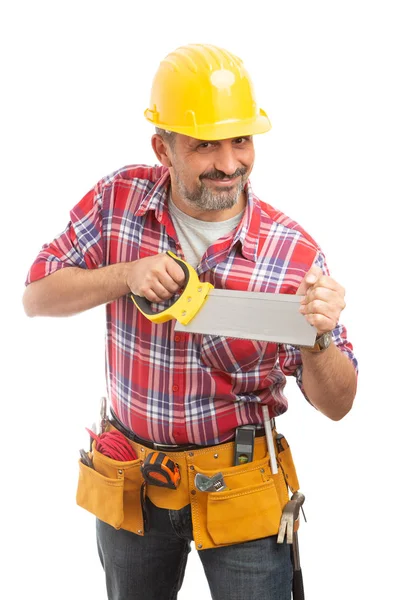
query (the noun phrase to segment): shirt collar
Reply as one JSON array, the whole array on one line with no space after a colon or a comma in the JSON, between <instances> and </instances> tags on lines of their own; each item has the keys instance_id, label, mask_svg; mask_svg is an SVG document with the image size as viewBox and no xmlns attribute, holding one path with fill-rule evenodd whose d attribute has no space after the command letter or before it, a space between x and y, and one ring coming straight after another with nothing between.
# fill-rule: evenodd
<instances>
[{"instance_id":1,"label":"shirt collar","mask_svg":"<svg viewBox=\"0 0 411 600\"><path fill-rule=\"evenodd\" d=\"M156 217L159 222L162 222L162 218L167 198L170 182L170 177L168 168L164 167L159 167L159 178L151 190L143 199L135 214L137 216L142 216L150 210L154 210Z\"/></svg>"}]
</instances>

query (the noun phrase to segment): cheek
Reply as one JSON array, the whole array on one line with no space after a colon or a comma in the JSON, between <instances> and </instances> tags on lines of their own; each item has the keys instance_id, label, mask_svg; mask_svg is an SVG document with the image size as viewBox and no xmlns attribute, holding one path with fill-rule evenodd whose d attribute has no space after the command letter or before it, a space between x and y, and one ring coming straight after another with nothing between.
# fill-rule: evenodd
<instances>
[{"instance_id":1,"label":"cheek","mask_svg":"<svg viewBox=\"0 0 411 600\"><path fill-rule=\"evenodd\" d=\"M179 174L180 179L183 179L186 186L193 188L195 186L200 186L201 184L200 176L204 173L211 169L209 163L204 164L203 161L193 160L188 158L181 162L179 166L180 167Z\"/></svg>"},{"instance_id":2,"label":"cheek","mask_svg":"<svg viewBox=\"0 0 411 600\"><path fill-rule=\"evenodd\" d=\"M246 165L248 169L248 170L250 173L254 165L255 157L255 153L253 148L248 154L246 158Z\"/></svg>"},{"instance_id":3,"label":"cheek","mask_svg":"<svg viewBox=\"0 0 411 600\"><path fill-rule=\"evenodd\" d=\"M237 162L239 167L247 170L245 177L248 177L252 170L253 169L255 156L254 150L251 149L247 151L243 150L236 155Z\"/></svg>"},{"instance_id":4,"label":"cheek","mask_svg":"<svg viewBox=\"0 0 411 600\"><path fill-rule=\"evenodd\" d=\"M199 178L200 172L198 176L191 166L180 162L180 164L174 168L176 176L178 180L186 189L191 191L197 188L201 185Z\"/></svg>"}]
</instances>

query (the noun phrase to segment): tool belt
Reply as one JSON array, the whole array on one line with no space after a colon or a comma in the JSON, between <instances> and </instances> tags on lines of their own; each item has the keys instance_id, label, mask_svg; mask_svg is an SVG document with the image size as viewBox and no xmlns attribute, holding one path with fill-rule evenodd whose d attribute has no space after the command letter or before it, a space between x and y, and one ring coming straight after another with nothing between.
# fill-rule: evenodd
<instances>
[{"instance_id":1,"label":"tool belt","mask_svg":"<svg viewBox=\"0 0 411 600\"><path fill-rule=\"evenodd\" d=\"M293 492L300 489L289 446L283 436L278 436L274 429L273 434L279 468L277 474L272 474L269 463L269 458L265 436L257 437L255 441L253 461L245 464L233 466L234 442L182 451L173 451L168 447L167 453L179 467L181 480L177 490L149 485L145 488L141 468L142 462L153 449L129 439L138 459L121 463L97 452L94 441L89 456L92 460L94 469L79 460L80 469L76 500L78 505L92 513L99 519L118 529L122 528L141 536L145 534L143 488L151 501L159 508L178 510L187 505L191 504L194 542L199 550L249 541L277 534L279 527L283 508L289 500L288 488ZM194 480L197 472L210 477L221 471L228 488L217 492L201 492L195 487ZM116 429L112 423L107 423L107 431Z\"/></svg>"}]
</instances>

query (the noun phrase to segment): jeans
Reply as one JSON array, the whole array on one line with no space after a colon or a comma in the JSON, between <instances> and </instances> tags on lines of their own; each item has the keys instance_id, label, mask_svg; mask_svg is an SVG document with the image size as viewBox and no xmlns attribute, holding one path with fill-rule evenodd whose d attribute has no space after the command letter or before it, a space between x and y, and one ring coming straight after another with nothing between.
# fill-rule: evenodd
<instances>
[{"instance_id":1,"label":"jeans","mask_svg":"<svg viewBox=\"0 0 411 600\"><path fill-rule=\"evenodd\" d=\"M149 520L149 529L143 537L125 530L118 530L97 519L97 539L99 556L104 569L109 600L175 600L182 585L192 538L191 509L189 505L179 510L167 510L156 507L147 498L147 508ZM291 600L292 568L290 546L285 543L279 545L275 536L249 542L198 551L203 566L213 600Z\"/></svg>"}]
</instances>

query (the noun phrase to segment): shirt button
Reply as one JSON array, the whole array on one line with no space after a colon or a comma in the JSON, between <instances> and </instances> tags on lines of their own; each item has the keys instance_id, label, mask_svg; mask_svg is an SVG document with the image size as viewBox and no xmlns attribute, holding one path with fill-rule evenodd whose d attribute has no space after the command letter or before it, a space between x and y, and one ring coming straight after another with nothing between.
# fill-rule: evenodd
<instances>
[{"instance_id":1,"label":"shirt button","mask_svg":"<svg viewBox=\"0 0 411 600\"><path fill-rule=\"evenodd\" d=\"M176 392L179 390L179 386L178 385L174 385L172 388L173 391Z\"/></svg>"},{"instance_id":2,"label":"shirt button","mask_svg":"<svg viewBox=\"0 0 411 600\"><path fill-rule=\"evenodd\" d=\"M180 342L181 338L181 336L177 335L176 335L174 339L175 342Z\"/></svg>"}]
</instances>

